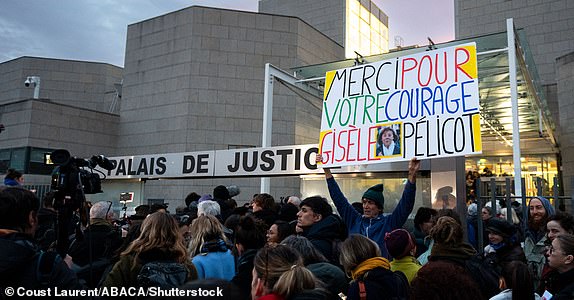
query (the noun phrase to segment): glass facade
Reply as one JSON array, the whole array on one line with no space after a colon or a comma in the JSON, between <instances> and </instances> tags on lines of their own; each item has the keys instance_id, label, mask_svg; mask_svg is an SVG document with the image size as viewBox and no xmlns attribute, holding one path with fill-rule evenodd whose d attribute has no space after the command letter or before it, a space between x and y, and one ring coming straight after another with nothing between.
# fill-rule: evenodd
<instances>
[{"instance_id":1,"label":"glass facade","mask_svg":"<svg viewBox=\"0 0 574 300\"><path fill-rule=\"evenodd\" d=\"M525 186L526 196L547 195L552 195L554 183L558 184L558 163L557 158L553 155L528 155L521 157L521 171L522 175L525 179ZM474 177L480 176L483 193L490 195L490 188L488 185L491 178L495 179L497 187L496 195L501 196L505 195L505 179L510 178L512 183L514 179L514 166L512 156L501 156L497 157L469 157L466 159L465 168L467 172L474 173Z\"/></svg>"},{"instance_id":2,"label":"glass facade","mask_svg":"<svg viewBox=\"0 0 574 300\"><path fill-rule=\"evenodd\" d=\"M1 149L0 152L0 172L4 173L10 168L17 170L25 174L50 175L54 167L53 165L46 165L44 162L44 155L53 151L52 149L29 147L19 147L21 148Z\"/></svg>"},{"instance_id":3,"label":"glass facade","mask_svg":"<svg viewBox=\"0 0 574 300\"><path fill-rule=\"evenodd\" d=\"M397 205L402 195L407 178L407 172L372 173L368 172L366 173L344 174L336 174L335 177L340 188L350 203L357 202L361 202L363 193L370 187L380 183L384 184L384 192L385 202L384 213L391 213ZM324 175L309 175L302 177L301 185L302 199L310 196L319 195L323 195L330 199L329 194ZM420 206L430 207L432 206L430 194L431 192L431 181L429 172L423 172L417 178L417 189L416 193L415 206L412 212L412 218Z\"/></svg>"},{"instance_id":4,"label":"glass facade","mask_svg":"<svg viewBox=\"0 0 574 300\"><path fill-rule=\"evenodd\" d=\"M354 58L357 56L355 52L359 53L360 55L365 56L384 53L388 52L388 26L381 21L380 17L373 14L370 9L364 6L358 0L347 0L346 5L345 50L346 58ZM369 5L375 5L371 3Z\"/></svg>"}]
</instances>

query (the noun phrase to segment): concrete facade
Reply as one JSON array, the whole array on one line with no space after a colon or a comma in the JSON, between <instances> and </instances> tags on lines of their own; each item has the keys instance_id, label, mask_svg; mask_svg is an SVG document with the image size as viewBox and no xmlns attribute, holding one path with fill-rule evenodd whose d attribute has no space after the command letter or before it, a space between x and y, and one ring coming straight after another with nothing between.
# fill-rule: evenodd
<instances>
[{"instance_id":1,"label":"concrete facade","mask_svg":"<svg viewBox=\"0 0 574 300\"><path fill-rule=\"evenodd\" d=\"M123 92L120 114L119 136L116 155L129 155L227 149L261 146L264 64L269 63L286 70L301 65L321 63L343 58L343 47L298 18L292 17L201 7L191 7L128 26ZM281 84L276 84L274 95L273 130L273 145L285 145L315 142L319 137L320 117L320 99L302 99ZM147 181L144 193L151 198L162 198L168 201L181 201L188 192L211 193L215 185L240 185L243 193L238 199L246 201L259 190L259 179L230 179ZM273 195L297 194L299 190L299 178L272 179Z\"/></svg>"},{"instance_id":2,"label":"concrete facade","mask_svg":"<svg viewBox=\"0 0 574 300\"><path fill-rule=\"evenodd\" d=\"M40 98L49 99L54 102L108 113L115 95L114 83L121 83L123 68L104 63L76 61L31 57L23 57L0 64L0 104L33 97L34 87L25 87L24 82L27 76L40 76L41 80Z\"/></svg>"},{"instance_id":3,"label":"concrete facade","mask_svg":"<svg viewBox=\"0 0 574 300\"><path fill-rule=\"evenodd\" d=\"M568 77L571 71L572 65L567 57L574 49L574 2L569 0L539 0L517 1L495 0L455 0L455 31L457 39L505 31L507 18L513 18L515 27L524 29L531 53L534 59L536 68L540 77L540 83L544 88L548 105L557 126L557 135L562 157L563 186L566 194L570 195L572 188L571 183L574 177L574 159L569 150L574 141L574 130L570 125L574 109L572 102L571 92L572 81Z\"/></svg>"},{"instance_id":4,"label":"concrete facade","mask_svg":"<svg viewBox=\"0 0 574 300\"><path fill-rule=\"evenodd\" d=\"M555 62L556 58L571 52L574 47L574 2L567 0L539 0L517 1L495 0L455 0L455 33L457 39L498 32L506 31L506 18L514 18L515 28L524 28L536 65L539 74L543 85L556 83L556 71Z\"/></svg>"},{"instance_id":5,"label":"concrete facade","mask_svg":"<svg viewBox=\"0 0 574 300\"><path fill-rule=\"evenodd\" d=\"M557 96L559 100L559 112L560 127L562 132L561 141L561 153L563 169L563 178L570 181L565 181L565 194L568 195L574 194L573 188L574 188L574 163L574 124L572 121L574 117L574 52L569 53L556 59L557 75Z\"/></svg>"},{"instance_id":6,"label":"concrete facade","mask_svg":"<svg viewBox=\"0 0 574 300\"><path fill-rule=\"evenodd\" d=\"M270 13L291 16L297 16L310 24L315 28L328 36L342 46L345 46L345 9L346 5L345 0L321 0L317 1L309 0L282 1L278 0L259 0L259 12Z\"/></svg>"}]
</instances>

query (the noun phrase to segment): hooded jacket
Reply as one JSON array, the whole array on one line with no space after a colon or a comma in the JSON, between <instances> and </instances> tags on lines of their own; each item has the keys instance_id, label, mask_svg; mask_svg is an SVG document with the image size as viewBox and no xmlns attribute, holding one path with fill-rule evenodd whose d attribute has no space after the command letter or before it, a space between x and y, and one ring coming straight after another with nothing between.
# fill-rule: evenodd
<instances>
[{"instance_id":1,"label":"hooded jacket","mask_svg":"<svg viewBox=\"0 0 574 300\"><path fill-rule=\"evenodd\" d=\"M536 291L539 287L542 274L542 270L545 264L546 260L545 256L547 239L545 231L541 229L537 231L528 228L525 230L524 251L528 265L532 273ZM547 213L547 217L553 216L555 213L554 209L548 200L542 197L538 197L534 199L539 199Z\"/></svg>"},{"instance_id":2,"label":"hooded jacket","mask_svg":"<svg viewBox=\"0 0 574 300\"><path fill-rule=\"evenodd\" d=\"M310 226L305 228L302 235L306 237L331 263L338 264L338 253L334 253L335 249L334 243L342 241L347 238L347 230L341 218L333 214L324 218Z\"/></svg>"},{"instance_id":3,"label":"hooded jacket","mask_svg":"<svg viewBox=\"0 0 574 300\"><path fill-rule=\"evenodd\" d=\"M22 287L26 289L44 289L48 287L57 287L61 289L82 289L74 272L69 269L64 261L56 254L49 254L42 252L31 238L24 234L20 233L6 232L2 230L0 233L0 284L3 292L5 287ZM50 264L50 267L42 271L39 265L40 259L43 263Z\"/></svg>"},{"instance_id":4,"label":"hooded jacket","mask_svg":"<svg viewBox=\"0 0 574 300\"><path fill-rule=\"evenodd\" d=\"M337 209L348 229L348 234L360 234L369 238L378 244L384 258L391 258L384 245L384 237L386 233L403 226L409 215L412 211L414 206L416 190L416 185L407 180L402 196L397 206L390 215L380 215L375 218L368 218L363 216L354 209L340 189L334 178L327 178L327 183L330 195Z\"/></svg>"}]
</instances>

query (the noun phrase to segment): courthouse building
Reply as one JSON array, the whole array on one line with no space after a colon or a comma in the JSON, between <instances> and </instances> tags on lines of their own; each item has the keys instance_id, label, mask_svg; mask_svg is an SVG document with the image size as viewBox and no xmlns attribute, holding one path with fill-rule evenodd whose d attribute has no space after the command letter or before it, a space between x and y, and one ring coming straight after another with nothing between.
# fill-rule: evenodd
<instances>
[{"instance_id":1,"label":"courthouse building","mask_svg":"<svg viewBox=\"0 0 574 300\"><path fill-rule=\"evenodd\" d=\"M0 134L0 169L15 168L25 172L27 183L39 189L48 185L52 167L43 165L44 153L60 148L68 149L75 157L89 157L95 154L104 154L111 157L160 156L171 153L190 153L254 148L261 147L264 113L265 64L269 63L301 78L312 78L325 73L321 66L336 67L338 61L344 66L364 58L369 62L388 50L388 18L373 2L349 0L293 1L261 0L258 13L194 6L129 25L127 36L124 68L103 63L60 60L51 58L23 57L0 63L0 121L7 129ZM216 185L238 185L242 192L236 199L244 203L260 190L260 178L256 176L191 177L179 176L159 179L150 175L119 178L104 180L104 194L87 195L90 200L118 200L121 192L134 192L134 204L158 202L170 203L170 209L178 206L189 192L210 193ZM321 99L276 79L274 87L273 124L271 147L318 143L321 113ZM388 199L399 199L406 176L407 163L402 162L344 169L338 179L349 199L359 199L365 188L381 182L385 183L385 194ZM464 196L464 191L456 191L455 174L465 173L453 167L465 159L446 158L424 161L417 191L417 206L434 204L440 187L451 186L449 195ZM307 174L286 174L270 179L270 193L277 198L290 195L308 196L317 194L328 195L323 178L314 171ZM27 76L39 76L41 80L39 99L34 99L34 87L24 87ZM473 35L470 30L463 37ZM390 209L396 204L388 203Z\"/></svg>"}]
</instances>

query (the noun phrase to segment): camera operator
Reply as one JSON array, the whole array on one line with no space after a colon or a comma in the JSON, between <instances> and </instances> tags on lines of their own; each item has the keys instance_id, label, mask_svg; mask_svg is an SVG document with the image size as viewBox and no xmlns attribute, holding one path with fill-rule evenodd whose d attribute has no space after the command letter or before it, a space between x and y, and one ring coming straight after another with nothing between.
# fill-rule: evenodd
<instances>
[{"instance_id":1,"label":"camera operator","mask_svg":"<svg viewBox=\"0 0 574 300\"><path fill-rule=\"evenodd\" d=\"M27 289L38 289L52 287L57 287L61 289L80 289L81 287L74 272L70 270L60 256L55 252L44 252L39 249L33 238L38 224L37 214L40 201L32 192L21 188L12 187L1 189L0 191L0 298L4 298L3 293L10 287L23 287Z\"/></svg>"}]
</instances>

